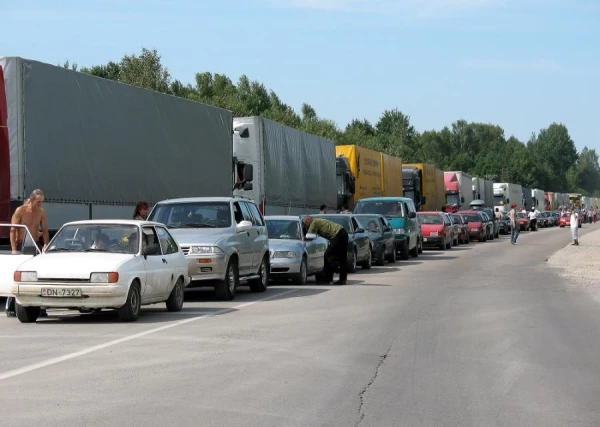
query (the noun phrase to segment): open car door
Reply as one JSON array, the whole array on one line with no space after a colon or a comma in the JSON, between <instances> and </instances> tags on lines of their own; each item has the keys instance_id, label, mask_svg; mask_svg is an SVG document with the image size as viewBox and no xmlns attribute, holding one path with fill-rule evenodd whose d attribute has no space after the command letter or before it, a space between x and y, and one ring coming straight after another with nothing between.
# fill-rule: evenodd
<instances>
[{"instance_id":1,"label":"open car door","mask_svg":"<svg viewBox=\"0 0 600 427\"><path fill-rule=\"evenodd\" d=\"M17 253L13 254L11 249L10 242L3 240L0 244L0 296L12 296L11 291L11 287L14 283L13 278L14 271L24 262L34 256L40 255L41 251L32 237L27 227L23 225L5 224L0 224L0 236L9 236L10 230L13 227L18 229L21 236L25 236Z\"/></svg>"}]
</instances>

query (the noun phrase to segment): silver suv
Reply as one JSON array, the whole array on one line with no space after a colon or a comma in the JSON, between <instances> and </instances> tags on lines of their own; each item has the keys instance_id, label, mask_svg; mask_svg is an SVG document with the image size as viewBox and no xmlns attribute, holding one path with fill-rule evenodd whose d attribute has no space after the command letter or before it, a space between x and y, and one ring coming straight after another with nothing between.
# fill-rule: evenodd
<instances>
[{"instance_id":1,"label":"silver suv","mask_svg":"<svg viewBox=\"0 0 600 427\"><path fill-rule=\"evenodd\" d=\"M190 287L214 286L218 300L230 300L234 298L237 286L247 284L252 292L263 292L267 289L269 270L269 257L268 236L264 220L254 201L239 197L200 197L165 200L155 204L148 220L157 221L166 225L181 247L187 259L191 281Z\"/></svg>"}]
</instances>

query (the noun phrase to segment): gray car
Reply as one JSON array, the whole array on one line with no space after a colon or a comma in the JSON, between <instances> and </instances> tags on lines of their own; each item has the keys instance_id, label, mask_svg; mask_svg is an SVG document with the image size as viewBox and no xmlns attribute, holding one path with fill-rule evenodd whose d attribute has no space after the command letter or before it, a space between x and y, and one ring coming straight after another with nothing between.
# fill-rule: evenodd
<instances>
[{"instance_id":1,"label":"gray car","mask_svg":"<svg viewBox=\"0 0 600 427\"><path fill-rule=\"evenodd\" d=\"M305 285L308 276L321 274L324 267L324 255L328 244L327 240L320 237L313 240L306 240L303 225L299 216L265 216L269 240L271 279L292 279L296 285Z\"/></svg>"},{"instance_id":2,"label":"gray car","mask_svg":"<svg viewBox=\"0 0 600 427\"><path fill-rule=\"evenodd\" d=\"M238 285L249 285L251 292L264 292L268 286L269 266L269 247L266 226L255 202L249 199L237 197L201 197L197 198L172 199L157 203L150 214L149 219L166 225L179 244L188 261L189 275L192 281L189 287L214 287L218 300L230 300L234 298Z\"/></svg>"}]
</instances>

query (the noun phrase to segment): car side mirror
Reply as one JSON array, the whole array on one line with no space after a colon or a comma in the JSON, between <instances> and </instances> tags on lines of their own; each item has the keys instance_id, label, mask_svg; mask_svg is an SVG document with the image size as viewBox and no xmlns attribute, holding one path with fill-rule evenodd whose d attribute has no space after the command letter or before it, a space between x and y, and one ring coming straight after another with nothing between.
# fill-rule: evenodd
<instances>
[{"instance_id":1,"label":"car side mirror","mask_svg":"<svg viewBox=\"0 0 600 427\"><path fill-rule=\"evenodd\" d=\"M246 232L244 231L249 231L253 226L252 222L246 220L244 220L239 223L236 228L237 233Z\"/></svg>"},{"instance_id":2,"label":"car side mirror","mask_svg":"<svg viewBox=\"0 0 600 427\"><path fill-rule=\"evenodd\" d=\"M466 202L465 201L464 197L461 196L461 200L460 198L461 202L462 203Z\"/></svg>"},{"instance_id":3,"label":"car side mirror","mask_svg":"<svg viewBox=\"0 0 600 427\"><path fill-rule=\"evenodd\" d=\"M355 231L355 233L364 233L365 231L365 229L361 227L358 227Z\"/></svg>"},{"instance_id":4,"label":"car side mirror","mask_svg":"<svg viewBox=\"0 0 600 427\"><path fill-rule=\"evenodd\" d=\"M305 239L308 241L311 241L317 239L318 236L316 234L312 233L308 233L305 235Z\"/></svg>"},{"instance_id":5,"label":"car side mirror","mask_svg":"<svg viewBox=\"0 0 600 427\"><path fill-rule=\"evenodd\" d=\"M253 184L250 182L245 182L243 186L243 190L248 191L252 190L253 188Z\"/></svg>"},{"instance_id":6,"label":"car side mirror","mask_svg":"<svg viewBox=\"0 0 600 427\"><path fill-rule=\"evenodd\" d=\"M409 214L409 218L414 219L412 218L416 218L416 213L414 212L410 212Z\"/></svg>"}]
</instances>

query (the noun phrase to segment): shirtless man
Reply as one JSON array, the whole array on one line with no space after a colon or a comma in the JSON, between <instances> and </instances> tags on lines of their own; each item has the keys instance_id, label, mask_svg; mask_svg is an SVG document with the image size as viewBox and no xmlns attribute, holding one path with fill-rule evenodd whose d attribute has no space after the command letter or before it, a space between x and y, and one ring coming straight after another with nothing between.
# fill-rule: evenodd
<instances>
[{"instance_id":1,"label":"shirtless man","mask_svg":"<svg viewBox=\"0 0 600 427\"><path fill-rule=\"evenodd\" d=\"M44 244L42 250L44 251L49 242L49 234L47 225L46 214L42 207L44 199L44 195L41 190L37 189L32 192L30 197L25 204L17 208L11 220L11 224L21 224L26 226L31 234L36 243L39 239L39 228L41 225ZM17 228L11 228L10 237L11 248L13 254L18 254L25 240L25 231Z\"/></svg>"}]
</instances>

